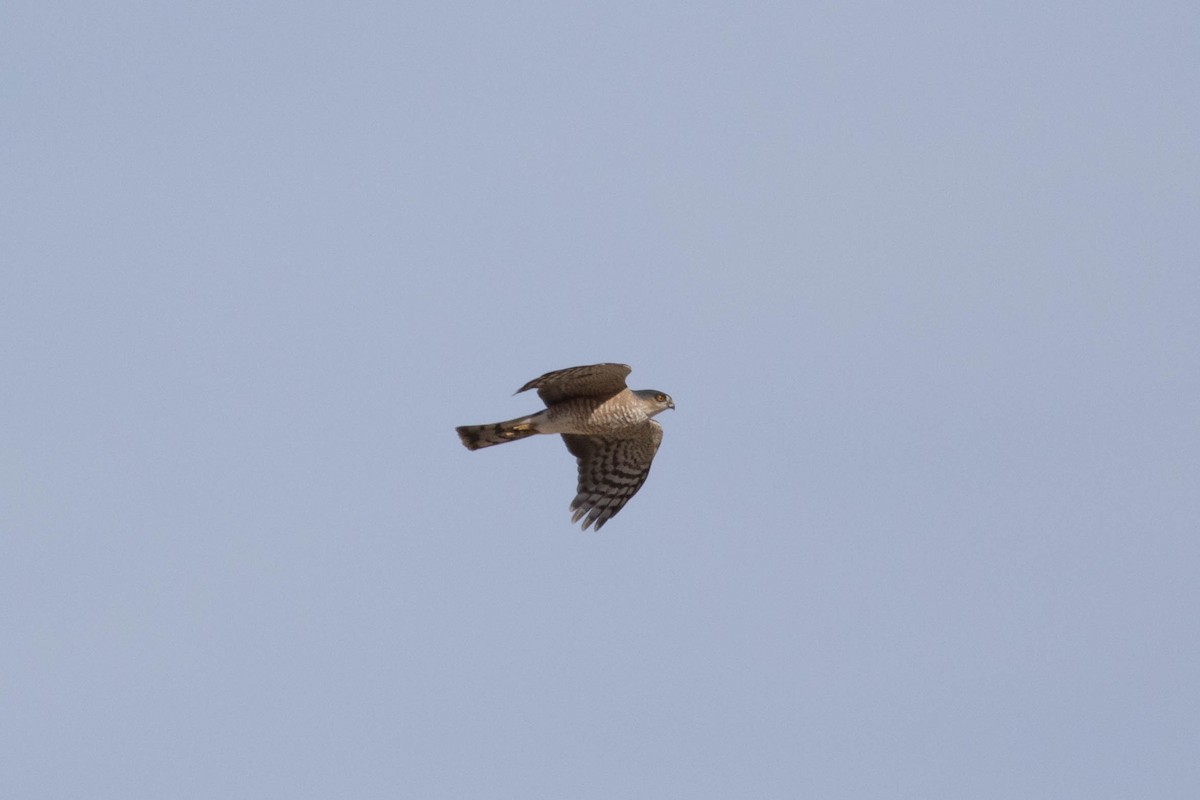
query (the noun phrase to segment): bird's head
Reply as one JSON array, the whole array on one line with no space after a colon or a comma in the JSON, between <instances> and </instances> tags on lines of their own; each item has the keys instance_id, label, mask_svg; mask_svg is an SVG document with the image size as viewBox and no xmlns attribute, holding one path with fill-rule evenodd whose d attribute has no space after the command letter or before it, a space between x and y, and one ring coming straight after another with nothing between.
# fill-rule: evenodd
<instances>
[{"instance_id":1,"label":"bird's head","mask_svg":"<svg viewBox=\"0 0 1200 800\"><path fill-rule=\"evenodd\" d=\"M671 397L667 394L658 390L639 390L634 393L649 407L650 417L668 409L675 409L674 403Z\"/></svg>"}]
</instances>

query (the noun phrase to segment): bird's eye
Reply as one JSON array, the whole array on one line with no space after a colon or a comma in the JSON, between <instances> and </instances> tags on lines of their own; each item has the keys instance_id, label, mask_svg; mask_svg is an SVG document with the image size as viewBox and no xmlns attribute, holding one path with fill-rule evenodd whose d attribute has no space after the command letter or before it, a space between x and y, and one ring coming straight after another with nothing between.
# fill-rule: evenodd
<instances>
[{"instance_id":1,"label":"bird's eye","mask_svg":"<svg viewBox=\"0 0 1200 800\"><path fill-rule=\"evenodd\" d=\"M655 400L658 402L665 402L667 399L666 395L660 393L655 396Z\"/></svg>"}]
</instances>

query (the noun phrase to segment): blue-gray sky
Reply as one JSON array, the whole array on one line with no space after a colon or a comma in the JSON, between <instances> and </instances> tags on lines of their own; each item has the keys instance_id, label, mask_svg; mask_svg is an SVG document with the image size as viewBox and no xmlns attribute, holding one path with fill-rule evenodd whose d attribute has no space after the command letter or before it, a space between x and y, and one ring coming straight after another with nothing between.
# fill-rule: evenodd
<instances>
[{"instance_id":1,"label":"blue-gray sky","mask_svg":"<svg viewBox=\"0 0 1200 800\"><path fill-rule=\"evenodd\" d=\"M3 94L0 490L0 787L9 798L1085 798L1200 797L1200 359L1200 8L1194 3L12 3L0 31ZM574 459L551 436L468 454L452 428L531 412L537 398L510 393L542 371L598 361L630 362L634 387L668 390L678 403L647 486L599 535L569 525Z\"/></svg>"}]
</instances>

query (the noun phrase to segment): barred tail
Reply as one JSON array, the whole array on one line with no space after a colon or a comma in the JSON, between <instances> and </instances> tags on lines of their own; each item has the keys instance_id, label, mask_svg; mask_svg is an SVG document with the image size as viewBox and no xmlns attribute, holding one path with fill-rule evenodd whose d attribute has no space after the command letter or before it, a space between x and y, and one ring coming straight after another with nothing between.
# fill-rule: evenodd
<instances>
[{"instance_id":1,"label":"barred tail","mask_svg":"<svg viewBox=\"0 0 1200 800\"><path fill-rule=\"evenodd\" d=\"M456 430L463 444L471 451L524 438L538 433L534 424L532 415L507 421L485 425L456 427Z\"/></svg>"}]
</instances>

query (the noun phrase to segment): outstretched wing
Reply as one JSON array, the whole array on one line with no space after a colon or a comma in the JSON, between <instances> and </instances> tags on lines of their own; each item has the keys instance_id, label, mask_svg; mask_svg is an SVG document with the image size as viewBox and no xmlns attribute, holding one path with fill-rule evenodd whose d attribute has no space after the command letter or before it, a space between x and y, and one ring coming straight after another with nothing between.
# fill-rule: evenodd
<instances>
[{"instance_id":1,"label":"outstretched wing","mask_svg":"<svg viewBox=\"0 0 1200 800\"><path fill-rule=\"evenodd\" d=\"M539 397L548 405L577 397L608 397L618 393L626 388L625 378L631 371L631 367L624 364L606 363L568 368L547 373L530 381L518 390L518 393L537 388Z\"/></svg>"},{"instance_id":2,"label":"outstretched wing","mask_svg":"<svg viewBox=\"0 0 1200 800\"><path fill-rule=\"evenodd\" d=\"M583 531L593 525L597 531L635 495L647 479L652 462L663 437L662 426L651 419L639 427L636 437L622 438L568 434L563 435L567 448L578 460L578 479L577 494L570 506L573 523L583 519Z\"/></svg>"}]
</instances>

